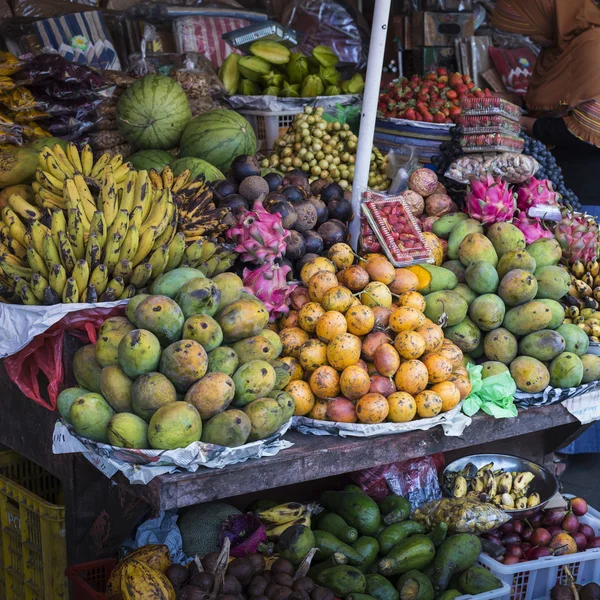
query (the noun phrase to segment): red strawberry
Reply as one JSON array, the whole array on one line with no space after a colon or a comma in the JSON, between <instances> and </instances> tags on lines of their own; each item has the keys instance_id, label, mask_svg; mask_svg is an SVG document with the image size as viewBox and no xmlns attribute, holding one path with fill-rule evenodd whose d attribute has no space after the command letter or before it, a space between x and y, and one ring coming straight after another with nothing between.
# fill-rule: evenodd
<instances>
[{"instance_id":1,"label":"red strawberry","mask_svg":"<svg viewBox=\"0 0 600 600\"><path fill-rule=\"evenodd\" d=\"M463 79L461 74L457 72L450 75L449 80L450 86L454 88L458 85L462 84L463 83Z\"/></svg>"},{"instance_id":2,"label":"red strawberry","mask_svg":"<svg viewBox=\"0 0 600 600\"><path fill-rule=\"evenodd\" d=\"M408 108L405 113L405 118L409 120L415 120L416 116L415 112L413 108Z\"/></svg>"},{"instance_id":3,"label":"red strawberry","mask_svg":"<svg viewBox=\"0 0 600 600\"><path fill-rule=\"evenodd\" d=\"M446 115L442 112L438 112L434 117L434 122L437 123L444 123L446 118Z\"/></svg>"},{"instance_id":4,"label":"red strawberry","mask_svg":"<svg viewBox=\"0 0 600 600\"><path fill-rule=\"evenodd\" d=\"M460 107L454 106L449 109L449 116L453 118L457 118L458 117L462 114L462 110Z\"/></svg>"},{"instance_id":5,"label":"red strawberry","mask_svg":"<svg viewBox=\"0 0 600 600\"><path fill-rule=\"evenodd\" d=\"M425 113L423 116L423 120L426 122L430 123L433 122L434 118L432 114L430 113Z\"/></svg>"},{"instance_id":6,"label":"red strawberry","mask_svg":"<svg viewBox=\"0 0 600 600\"><path fill-rule=\"evenodd\" d=\"M442 76L447 76L448 74L448 72L446 68L444 67L438 67L436 70L437 75Z\"/></svg>"},{"instance_id":7,"label":"red strawberry","mask_svg":"<svg viewBox=\"0 0 600 600\"><path fill-rule=\"evenodd\" d=\"M447 98L452 99L456 99L458 96L457 92L454 90L449 90L446 95L447 95Z\"/></svg>"}]
</instances>

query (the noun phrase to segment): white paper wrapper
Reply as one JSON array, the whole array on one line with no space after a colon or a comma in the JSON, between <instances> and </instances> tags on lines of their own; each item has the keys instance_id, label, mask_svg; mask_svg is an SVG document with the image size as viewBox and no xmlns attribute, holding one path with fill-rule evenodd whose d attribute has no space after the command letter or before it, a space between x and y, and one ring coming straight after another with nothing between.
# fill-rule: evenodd
<instances>
[{"instance_id":1,"label":"white paper wrapper","mask_svg":"<svg viewBox=\"0 0 600 600\"><path fill-rule=\"evenodd\" d=\"M305 105L324 107L327 110L334 110L337 104L344 106L352 106L362 104L362 95L358 94L347 94L336 96L323 96L308 98L286 98L274 96L260 95L253 96L235 95L226 97L225 99L233 109L243 111L280 112L302 112Z\"/></svg>"},{"instance_id":2,"label":"white paper wrapper","mask_svg":"<svg viewBox=\"0 0 600 600\"><path fill-rule=\"evenodd\" d=\"M173 450L142 450L126 449L95 442L77 435L71 426L60 420L56 423L53 438L53 454L81 453L94 465L110 479L118 470L122 472L131 484L147 485L154 477L182 470L192 472L197 471L199 467L205 467L219 469L226 466L265 456L273 456L281 450L294 446L292 442L281 439L290 427L291 419L274 434L263 440L252 442L236 448L231 448L199 442L194 442L185 448Z\"/></svg>"},{"instance_id":3,"label":"white paper wrapper","mask_svg":"<svg viewBox=\"0 0 600 600\"><path fill-rule=\"evenodd\" d=\"M427 430L439 425L443 427L446 436L461 436L464 430L471 422L471 418L461 412L462 402L456 408L432 418L416 420L406 423L389 423L371 424L345 423L315 420L305 417L293 417L293 427L304 434L323 435L336 435L342 437L371 437L395 434L418 430Z\"/></svg>"},{"instance_id":4,"label":"white paper wrapper","mask_svg":"<svg viewBox=\"0 0 600 600\"><path fill-rule=\"evenodd\" d=\"M11 356L28 345L34 337L43 333L69 313L89 309L108 309L127 303L127 299L121 301L92 304L85 303L59 304L48 306L31 306L0 304L0 358Z\"/></svg>"}]
</instances>

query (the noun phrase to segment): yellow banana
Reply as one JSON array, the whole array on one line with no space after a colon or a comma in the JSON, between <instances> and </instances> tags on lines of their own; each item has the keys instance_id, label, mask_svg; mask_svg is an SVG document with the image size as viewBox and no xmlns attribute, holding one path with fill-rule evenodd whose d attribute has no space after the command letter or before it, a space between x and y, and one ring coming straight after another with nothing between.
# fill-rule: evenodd
<instances>
[{"instance_id":1,"label":"yellow banana","mask_svg":"<svg viewBox=\"0 0 600 600\"><path fill-rule=\"evenodd\" d=\"M100 264L93 270L90 276L89 283L90 286L93 285L97 291L98 297L102 294L106 288L108 281L108 270L105 264Z\"/></svg>"},{"instance_id":2,"label":"yellow banana","mask_svg":"<svg viewBox=\"0 0 600 600\"><path fill-rule=\"evenodd\" d=\"M87 220L91 223L94 213L97 210L95 201L83 176L79 174L76 174L73 179L76 188Z\"/></svg>"},{"instance_id":3,"label":"yellow banana","mask_svg":"<svg viewBox=\"0 0 600 600\"><path fill-rule=\"evenodd\" d=\"M86 248L85 259L89 267L92 271L101 263L103 246L100 243L99 238L95 232L91 232L89 236L87 241Z\"/></svg>"},{"instance_id":4,"label":"yellow banana","mask_svg":"<svg viewBox=\"0 0 600 600\"><path fill-rule=\"evenodd\" d=\"M45 156L46 160L46 165L45 172L51 175L58 180L63 182L67 178L67 174L62 170L58 162L53 154L49 151Z\"/></svg>"},{"instance_id":5,"label":"yellow banana","mask_svg":"<svg viewBox=\"0 0 600 600\"><path fill-rule=\"evenodd\" d=\"M0 267L5 274L10 277L18 276L28 281L30 280L33 274L32 268L21 266L21 265L10 262L10 255L2 254L4 255L0 255Z\"/></svg>"},{"instance_id":6,"label":"yellow banana","mask_svg":"<svg viewBox=\"0 0 600 600\"><path fill-rule=\"evenodd\" d=\"M148 176L153 186L156 190L163 190L163 182L161 177L159 173L154 169L150 169L148 172Z\"/></svg>"},{"instance_id":7,"label":"yellow banana","mask_svg":"<svg viewBox=\"0 0 600 600\"><path fill-rule=\"evenodd\" d=\"M137 252L139 243L139 232L137 226L130 226L125 236L123 243L121 247L119 258L121 260L127 260L131 261L135 256Z\"/></svg>"},{"instance_id":8,"label":"yellow banana","mask_svg":"<svg viewBox=\"0 0 600 600\"><path fill-rule=\"evenodd\" d=\"M67 276L65 268L60 264L55 264L49 271L49 275L48 279L50 287L62 298L62 296L65 286L66 286Z\"/></svg>"},{"instance_id":9,"label":"yellow banana","mask_svg":"<svg viewBox=\"0 0 600 600\"><path fill-rule=\"evenodd\" d=\"M75 265L76 259L72 246L69 240L65 231L59 231L59 250L61 257L61 261L64 266L69 276L71 274Z\"/></svg>"},{"instance_id":10,"label":"yellow banana","mask_svg":"<svg viewBox=\"0 0 600 600\"><path fill-rule=\"evenodd\" d=\"M76 281L80 297L82 296L84 291L88 285L90 275L90 271L89 266L85 259L79 259L76 264L72 274L73 279Z\"/></svg>"},{"instance_id":11,"label":"yellow banana","mask_svg":"<svg viewBox=\"0 0 600 600\"><path fill-rule=\"evenodd\" d=\"M79 302L79 292L76 281L71 277L67 279L65 287L63 291L62 298L63 303L75 303Z\"/></svg>"},{"instance_id":12,"label":"yellow banana","mask_svg":"<svg viewBox=\"0 0 600 600\"><path fill-rule=\"evenodd\" d=\"M76 260L83 259L85 256L85 250L86 250L84 238L84 232L81 213L79 209L75 208L69 209L68 216L68 238L71 244Z\"/></svg>"},{"instance_id":13,"label":"yellow banana","mask_svg":"<svg viewBox=\"0 0 600 600\"><path fill-rule=\"evenodd\" d=\"M267 530L267 538L274 541L278 540L285 530L295 525L302 525L310 528L311 524L311 517L309 513L305 515L288 523L281 524Z\"/></svg>"},{"instance_id":14,"label":"yellow banana","mask_svg":"<svg viewBox=\"0 0 600 600\"><path fill-rule=\"evenodd\" d=\"M146 219L145 218L140 229L141 236L148 227L158 227L166 217L168 201L167 191L165 191L154 205L151 210ZM158 234L159 236L162 231Z\"/></svg>"},{"instance_id":15,"label":"yellow banana","mask_svg":"<svg viewBox=\"0 0 600 600\"><path fill-rule=\"evenodd\" d=\"M50 155L46 150L47 147L43 147L38 153L38 165L41 169L45 170L49 170L47 168L47 156Z\"/></svg>"},{"instance_id":16,"label":"yellow banana","mask_svg":"<svg viewBox=\"0 0 600 600\"><path fill-rule=\"evenodd\" d=\"M38 273L36 273L31 277L30 288L35 296L40 302L44 302L44 296L45 288L49 285L48 280Z\"/></svg>"},{"instance_id":17,"label":"yellow banana","mask_svg":"<svg viewBox=\"0 0 600 600\"><path fill-rule=\"evenodd\" d=\"M76 145L72 141L67 144L66 154L69 161L73 167L76 173L83 173L83 168L79 152Z\"/></svg>"},{"instance_id":18,"label":"yellow banana","mask_svg":"<svg viewBox=\"0 0 600 600\"><path fill-rule=\"evenodd\" d=\"M51 234L55 244L57 248L60 248L59 231L66 231L67 225L64 213L62 210L56 210L52 212L51 227Z\"/></svg>"},{"instance_id":19,"label":"yellow banana","mask_svg":"<svg viewBox=\"0 0 600 600\"><path fill-rule=\"evenodd\" d=\"M119 259L119 255L123 239L123 235L116 233L108 237L103 257L103 262L106 266L110 275Z\"/></svg>"},{"instance_id":20,"label":"yellow banana","mask_svg":"<svg viewBox=\"0 0 600 600\"><path fill-rule=\"evenodd\" d=\"M22 287L27 284L27 280L18 276L14 275L16 276L13 276L14 290L14 296L20 299Z\"/></svg>"},{"instance_id":21,"label":"yellow banana","mask_svg":"<svg viewBox=\"0 0 600 600\"><path fill-rule=\"evenodd\" d=\"M111 155L109 153L105 153L100 156L98 160L93 166L90 173L91 177L97 179L101 178L103 172L105 168L109 163L111 159Z\"/></svg>"},{"instance_id":22,"label":"yellow banana","mask_svg":"<svg viewBox=\"0 0 600 600\"><path fill-rule=\"evenodd\" d=\"M121 277L114 277L108 282L107 289L110 288L114 291L115 296L118 298L124 291L125 287L125 283Z\"/></svg>"},{"instance_id":23,"label":"yellow banana","mask_svg":"<svg viewBox=\"0 0 600 600\"><path fill-rule=\"evenodd\" d=\"M41 202L42 208L48 208L52 210L57 209L61 210L66 209L66 203L63 198L62 193L60 196L42 187L37 194Z\"/></svg>"},{"instance_id":24,"label":"yellow banana","mask_svg":"<svg viewBox=\"0 0 600 600\"><path fill-rule=\"evenodd\" d=\"M124 183L122 195L119 207L121 211L122 210L128 211L129 216L134 209L135 187L136 183L137 175L136 171L132 170L127 174L127 176Z\"/></svg>"},{"instance_id":25,"label":"yellow banana","mask_svg":"<svg viewBox=\"0 0 600 600\"><path fill-rule=\"evenodd\" d=\"M133 269L133 264L131 260L119 260L115 266L112 274L113 278L121 277L126 284L129 280Z\"/></svg>"},{"instance_id":26,"label":"yellow banana","mask_svg":"<svg viewBox=\"0 0 600 600\"><path fill-rule=\"evenodd\" d=\"M21 289L21 293L20 294L22 302L26 305L40 305L41 303L34 294L29 285L25 284Z\"/></svg>"},{"instance_id":27,"label":"yellow banana","mask_svg":"<svg viewBox=\"0 0 600 600\"><path fill-rule=\"evenodd\" d=\"M165 244L169 244L176 233L176 229L177 223L173 219L167 226L161 234L157 237L155 241L152 249L154 250L161 246ZM157 235L158 233L158 227L157 229Z\"/></svg>"},{"instance_id":28,"label":"yellow banana","mask_svg":"<svg viewBox=\"0 0 600 600\"><path fill-rule=\"evenodd\" d=\"M29 228L29 232L32 242L33 246L40 255L43 255L43 249L44 239L46 235L51 232L39 221L31 221Z\"/></svg>"},{"instance_id":29,"label":"yellow banana","mask_svg":"<svg viewBox=\"0 0 600 600\"><path fill-rule=\"evenodd\" d=\"M109 163L113 170L114 171L120 167L123 163L123 156L120 154L116 154L116 155L112 157L109 161Z\"/></svg>"},{"instance_id":30,"label":"yellow banana","mask_svg":"<svg viewBox=\"0 0 600 600\"><path fill-rule=\"evenodd\" d=\"M32 246L27 249L27 260L30 267L33 273L37 273L41 275L45 278L48 278L49 272L44 260Z\"/></svg>"},{"instance_id":31,"label":"yellow banana","mask_svg":"<svg viewBox=\"0 0 600 600\"><path fill-rule=\"evenodd\" d=\"M89 177L92 173L93 163L93 153L91 148L88 143L82 147L81 154L82 172L85 177Z\"/></svg>"},{"instance_id":32,"label":"yellow banana","mask_svg":"<svg viewBox=\"0 0 600 600\"><path fill-rule=\"evenodd\" d=\"M154 242L154 237L156 230L155 228L151 227L142 234L140 234L138 249L135 255L132 260L134 267L138 265L142 260L146 258L148 254L151 250Z\"/></svg>"},{"instance_id":33,"label":"yellow banana","mask_svg":"<svg viewBox=\"0 0 600 600\"><path fill-rule=\"evenodd\" d=\"M202 240L198 240L186 247L184 254L184 263L188 266L194 267L194 266L205 262L207 261L202 260L203 250L204 245Z\"/></svg>"},{"instance_id":34,"label":"yellow banana","mask_svg":"<svg viewBox=\"0 0 600 600\"><path fill-rule=\"evenodd\" d=\"M36 180L44 187L54 193L59 195L63 193L64 187L64 182L53 175L49 172L43 171L38 167L36 174Z\"/></svg>"},{"instance_id":35,"label":"yellow banana","mask_svg":"<svg viewBox=\"0 0 600 600\"><path fill-rule=\"evenodd\" d=\"M171 189L173 185L174 180L174 176L173 171L170 165L166 165L163 169L161 176L162 177L163 187L166 189Z\"/></svg>"},{"instance_id":36,"label":"yellow banana","mask_svg":"<svg viewBox=\"0 0 600 600\"><path fill-rule=\"evenodd\" d=\"M152 253L147 261L152 265L152 276L154 279L160 276L164 271L166 267L168 259L168 245L165 244L153 252Z\"/></svg>"},{"instance_id":37,"label":"yellow banana","mask_svg":"<svg viewBox=\"0 0 600 600\"><path fill-rule=\"evenodd\" d=\"M96 303L98 300L98 296L96 288L94 285L90 284L86 289L82 297L82 301L88 303Z\"/></svg>"},{"instance_id":38,"label":"yellow banana","mask_svg":"<svg viewBox=\"0 0 600 600\"><path fill-rule=\"evenodd\" d=\"M256 515L267 527L281 525L297 519L301 517L308 512L308 506L306 505L294 502L288 502L290 503L281 504L271 508L256 513Z\"/></svg>"},{"instance_id":39,"label":"yellow banana","mask_svg":"<svg viewBox=\"0 0 600 600\"><path fill-rule=\"evenodd\" d=\"M107 225L102 211L96 211L93 216L90 226L90 234L93 233L97 236L98 244L99 242L100 247L103 247L106 241L107 235Z\"/></svg>"},{"instance_id":40,"label":"yellow banana","mask_svg":"<svg viewBox=\"0 0 600 600\"><path fill-rule=\"evenodd\" d=\"M191 173L190 169L185 169L175 178L171 187L172 193L175 194L178 192L186 185L190 178Z\"/></svg>"},{"instance_id":41,"label":"yellow banana","mask_svg":"<svg viewBox=\"0 0 600 600\"><path fill-rule=\"evenodd\" d=\"M41 219L42 215L40 211L21 196L17 194L11 194L8 199L8 206L18 215L27 221Z\"/></svg>"},{"instance_id":42,"label":"yellow banana","mask_svg":"<svg viewBox=\"0 0 600 600\"><path fill-rule=\"evenodd\" d=\"M49 271L54 264L61 264L60 254L58 248L54 242L53 238L50 234L46 234L44 238L43 247L43 254L44 260Z\"/></svg>"},{"instance_id":43,"label":"yellow banana","mask_svg":"<svg viewBox=\"0 0 600 600\"><path fill-rule=\"evenodd\" d=\"M127 235L129 216L127 210L119 210L111 226L108 230L108 236L109 238L116 233L119 233L123 238Z\"/></svg>"},{"instance_id":44,"label":"yellow banana","mask_svg":"<svg viewBox=\"0 0 600 600\"><path fill-rule=\"evenodd\" d=\"M117 298L120 300L127 299L131 298L135 296L137 291L135 286L131 284L127 286L126 286L124 290L120 296Z\"/></svg>"},{"instance_id":45,"label":"yellow banana","mask_svg":"<svg viewBox=\"0 0 600 600\"><path fill-rule=\"evenodd\" d=\"M129 173L133 170L133 165L128 162L122 164L117 168L114 169L114 179L117 184L121 183L125 181Z\"/></svg>"},{"instance_id":46,"label":"yellow banana","mask_svg":"<svg viewBox=\"0 0 600 600\"><path fill-rule=\"evenodd\" d=\"M185 236L182 232L178 232L169 243L169 256L165 270L166 271L172 270L178 267L184 254L185 248Z\"/></svg>"},{"instance_id":47,"label":"yellow banana","mask_svg":"<svg viewBox=\"0 0 600 600\"><path fill-rule=\"evenodd\" d=\"M208 260L217 252L218 248L217 244L211 240L204 239L201 243L202 253L200 257L200 262L202 263Z\"/></svg>"},{"instance_id":48,"label":"yellow banana","mask_svg":"<svg viewBox=\"0 0 600 600\"><path fill-rule=\"evenodd\" d=\"M104 214L108 228L111 226L118 212L118 204L116 188L113 171L110 165L104 169L104 179L99 198L100 207Z\"/></svg>"},{"instance_id":49,"label":"yellow banana","mask_svg":"<svg viewBox=\"0 0 600 600\"><path fill-rule=\"evenodd\" d=\"M132 285L139 289L143 288L150 279L152 275L152 265L148 263L144 263L136 266L133 271L131 277L130 281Z\"/></svg>"},{"instance_id":50,"label":"yellow banana","mask_svg":"<svg viewBox=\"0 0 600 600\"><path fill-rule=\"evenodd\" d=\"M65 152L59 144L55 144L51 149L52 153L56 160L59 165L60 169L64 172L66 176L72 178L75 173L75 169L69 160Z\"/></svg>"}]
</instances>

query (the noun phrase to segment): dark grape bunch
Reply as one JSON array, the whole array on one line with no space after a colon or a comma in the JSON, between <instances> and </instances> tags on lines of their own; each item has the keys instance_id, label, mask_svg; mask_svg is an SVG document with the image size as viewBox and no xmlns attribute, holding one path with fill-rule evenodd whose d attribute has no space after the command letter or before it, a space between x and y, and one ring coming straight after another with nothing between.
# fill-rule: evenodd
<instances>
[{"instance_id":1,"label":"dark grape bunch","mask_svg":"<svg viewBox=\"0 0 600 600\"><path fill-rule=\"evenodd\" d=\"M523 153L536 159L540 166L534 177L539 180L546 179L551 181L555 190L562 196L562 204L569 205L577 210L581 209L581 205L575 193L571 190L566 188L564 178L561 169L552 153L548 149L543 142L535 139L522 132L521 135L525 141Z\"/></svg>"},{"instance_id":2,"label":"dark grape bunch","mask_svg":"<svg viewBox=\"0 0 600 600\"><path fill-rule=\"evenodd\" d=\"M431 163L436 169L438 179L446 188L449 196L459 205L463 204L466 191L466 185L461 184L453 180L446 178L444 174L453 162L455 162L463 153L460 141L464 129L459 125L450 128L450 132L451 140L440 143L440 154L431 156Z\"/></svg>"}]
</instances>

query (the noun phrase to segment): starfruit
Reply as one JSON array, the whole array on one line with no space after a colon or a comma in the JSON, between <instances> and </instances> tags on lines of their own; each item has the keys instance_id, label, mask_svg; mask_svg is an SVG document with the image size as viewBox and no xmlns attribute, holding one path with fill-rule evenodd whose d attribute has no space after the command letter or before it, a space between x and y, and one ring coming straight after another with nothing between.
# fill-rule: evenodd
<instances>
[{"instance_id":1,"label":"starfruit","mask_svg":"<svg viewBox=\"0 0 600 600\"><path fill-rule=\"evenodd\" d=\"M341 78L341 74L333 67L320 67L319 74L325 86L337 86Z\"/></svg>"},{"instance_id":2,"label":"starfruit","mask_svg":"<svg viewBox=\"0 0 600 600\"><path fill-rule=\"evenodd\" d=\"M269 74L262 77L262 81L265 86L275 86L280 88L283 84L284 80L283 75L270 70Z\"/></svg>"},{"instance_id":3,"label":"starfruit","mask_svg":"<svg viewBox=\"0 0 600 600\"><path fill-rule=\"evenodd\" d=\"M302 83L300 94L301 97L314 97L322 95L324 91L324 87L323 83L321 79L318 75L308 75Z\"/></svg>"},{"instance_id":4,"label":"starfruit","mask_svg":"<svg viewBox=\"0 0 600 600\"><path fill-rule=\"evenodd\" d=\"M259 57L253 56L245 56L240 59L238 65L241 75L246 78L256 82L260 82L262 77L265 76L271 72L271 66L267 61Z\"/></svg>"},{"instance_id":5,"label":"starfruit","mask_svg":"<svg viewBox=\"0 0 600 600\"><path fill-rule=\"evenodd\" d=\"M227 56L227 57L219 69L218 74L220 79L230 95L235 95L239 87L240 75L238 64L241 56L233 53Z\"/></svg>"},{"instance_id":6,"label":"starfruit","mask_svg":"<svg viewBox=\"0 0 600 600\"><path fill-rule=\"evenodd\" d=\"M339 95L342 93L341 89L337 86L333 85L329 85L331 86L326 87L323 95L328 96L334 96Z\"/></svg>"},{"instance_id":7,"label":"starfruit","mask_svg":"<svg viewBox=\"0 0 600 600\"><path fill-rule=\"evenodd\" d=\"M352 94L357 94L361 93L364 89L365 85L364 79L360 73L353 76L347 83L347 93ZM343 84L342 87L343 90Z\"/></svg>"},{"instance_id":8,"label":"starfruit","mask_svg":"<svg viewBox=\"0 0 600 600\"><path fill-rule=\"evenodd\" d=\"M260 95L260 89L258 85L254 82L248 79L242 79L238 87L238 93L242 95Z\"/></svg>"},{"instance_id":9,"label":"starfruit","mask_svg":"<svg viewBox=\"0 0 600 600\"><path fill-rule=\"evenodd\" d=\"M308 74L308 60L302 53L293 53L288 64L287 63L286 69L290 84L301 84Z\"/></svg>"},{"instance_id":10,"label":"starfruit","mask_svg":"<svg viewBox=\"0 0 600 600\"><path fill-rule=\"evenodd\" d=\"M281 88L277 86L272 85L267 87L263 90L263 95L278 96L281 90Z\"/></svg>"},{"instance_id":11,"label":"starfruit","mask_svg":"<svg viewBox=\"0 0 600 600\"><path fill-rule=\"evenodd\" d=\"M318 46L313 49L312 53L312 57L323 67L335 67L339 60L336 54L332 50L332 49L326 46Z\"/></svg>"},{"instance_id":12,"label":"starfruit","mask_svg":"<svg viewBox=\"0 0 600 600\"><path fill-rule=\"evenodd\" d=\"M267 40L254 42L249 49L251 54L267 61L272 64L279 65L283 65L289 62L291 54L290 50L285 46L277 42Z\"/></svg>"},{"instance_id":13,"label":"starfruit","mask_svg":"<svg viewBox=\"0 0 600 600\"><path fill-rule=\"evenodd\" d=\"M290 84L284 80L283 84L283 88L278 96L283 97L299 97L300 88L300 84Z\"/></svg>"}]
</instances>

